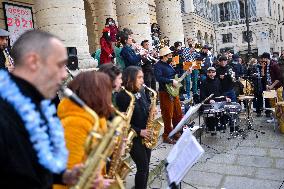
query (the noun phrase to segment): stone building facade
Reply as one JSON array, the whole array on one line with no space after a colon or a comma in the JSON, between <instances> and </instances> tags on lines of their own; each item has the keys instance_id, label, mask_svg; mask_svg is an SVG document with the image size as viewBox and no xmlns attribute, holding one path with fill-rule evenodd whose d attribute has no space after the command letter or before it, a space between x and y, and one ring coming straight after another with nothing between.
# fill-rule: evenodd
<instances>
[{"instance_id":1,"label":"stone building facade","mask_svg":"<svg viewBox=\"0 0 284 189\"><path fill-rule=\"evenodd\" d=\"M259 55L265 52L278 52L282 51L284 46L283 41L283 27L280 21L283 21L284 1L282 0L248 0L249 19L250 25L250 32L249 36L251 43L251 47L253 55ZM216 34L216 42L217 50L220 51L227 48L232 48L235 52L239 52L242 54L247 54L247 44L245 16L245 4L244 0L236 0L234 1L220 1L215 4L216 10L215 14L218 15L217 20L214 20L214 26ZM229 7L235 7L235 11L231 11Z\"/></svg>"},{"instance_id":2,"label":"stone building facade","mask_svg":"<svg viewBox=\"0 0 284 189\"><path fill-rule=\"evenodd\" d=\"M86 0L16 0L0 0L0 28L6 28L2 2L6 2L26 6L32 7L33 13L34 27L54 34L60 37L67 47L76 47L77 49L80 67L88 67L93 66L94 61L90 55L92 53L99 47L99 39L102 34L101 32L105 25L106 18L111 17L116 21L117 25L121 28L127 27L132 29L134 33L134 39L139 43L145 39L151 40L151 24L158 22L161 28L162 37L167 36L172 44L176 41L184 41L184 36L181 9L180 0L170 1L172 0Z\"/></svg>"},{"instance_id":3,"label":"stone building facade","mask_svg":"<svg viewBox=\"0 0 284 189\"><path fill-rule=\"evenodd\" d=\"M106 18L112 17L120 28L126 27L131 28L134 32L134 38L139 43L145 39L151 39L150 27L152 23L158 23L161 29L162 37L168 36L171 45L176 41L180 41L184 42L188 37L195 38L202 44L208 44L214 48L215 52L219 52L225 49L231 48L236 52L246 53L247 45L245 37L244 0L135 0L43 0L0 0L0 28L6 28L2 2L5 2L32 7L34 23L34 27L46 31L53 33L61 38L67 47L77 47L80 68L94 66L94 61L90 55L99 47L99 39L102 34L101 32L105 25ZM284 4L283 0L249 0L250 22L252 41L251 40L252 49L255 54L260 54L265 51L279 51L283 50L283 28L282 24L284 11Z\"/></svg>"},{"instance_id":4,"label":"stone building facade","mask_svg":"<svg viewBox=\"0 0 284 189\"><path fill-rule=\"evenodd\" d=\"M242 54L246 54L248 48L246 36L245 7L245 0L183 0L182 5L184 28L186 37L191 36L196 38L203 44L205 43L213 46L216 52L221 52L228 49L231 49ZM284 50L283 37L283 28L284 0L248 0L249 19L250 25L251 46L252 52L255 56L263 53L264 52L280 52Z\"/></svg>"}]
</instances>

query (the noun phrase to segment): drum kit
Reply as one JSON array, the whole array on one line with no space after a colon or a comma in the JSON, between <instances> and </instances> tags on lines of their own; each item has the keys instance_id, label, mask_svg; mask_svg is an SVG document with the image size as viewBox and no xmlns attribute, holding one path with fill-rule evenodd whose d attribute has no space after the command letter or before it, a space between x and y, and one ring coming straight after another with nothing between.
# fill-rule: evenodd
<instances>
[{"instance_id":1,"label":"drum kit","mask_svg":"<svg viewBox=\"0 0 284 189\"><path fill-rule=\"evenodd\" d=\"M239 103L233 102L228 102L224 101L222 102L216 102L212 104L209 104L203 105L203 112L205 125L205 129L206 131L211 133L212 136L217 134L217 132L226 133L227 128L229 127L230 131L230 137L227 139L239 137L244 137L243 135L244 129L240 129L240 115L242 108L242 107ZM252 96L241 96L240 95L239 100L244 102L248 104L246 107L246 116L245 120L247 125L247 127L249 130L252 126L252 122L253 122L251 114L251 104L254 97Z\"/></svg>"}]
</instances>

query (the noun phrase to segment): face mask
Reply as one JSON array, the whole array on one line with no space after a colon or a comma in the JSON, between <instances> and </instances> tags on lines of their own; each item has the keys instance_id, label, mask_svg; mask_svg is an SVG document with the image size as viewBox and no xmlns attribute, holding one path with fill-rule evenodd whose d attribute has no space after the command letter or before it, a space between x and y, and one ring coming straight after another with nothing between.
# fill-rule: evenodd
<instances>
[{"instance_id":1,"label":"face mask","mask_svg":"<svg viewBox=\"0 0 284 189\"><path fill-rule=\"evenodd\" d=\"M109 25L112 25L112 22L109 22Z\"/></svg>"},{"instance_id":2,"label":"face mask","mask_svg":"<svg viewBox=\"0 0 284 189\"><path fill-rule=\"evenodd\" d=\"M172 62L172 58L168 58L167 63L171 63Z\"/></svg>"}]
</instances>

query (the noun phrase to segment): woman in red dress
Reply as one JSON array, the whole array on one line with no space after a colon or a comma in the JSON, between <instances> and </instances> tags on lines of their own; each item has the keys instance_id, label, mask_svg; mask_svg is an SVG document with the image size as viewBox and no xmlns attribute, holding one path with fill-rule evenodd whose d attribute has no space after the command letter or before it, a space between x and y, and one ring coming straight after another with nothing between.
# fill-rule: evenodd
<instances>
[{"instance_id":1,"label":"woman in red dress","mask_svg":"<svg viewBox=\"0 0 284 189\"><path fill-rule=\"evenodd\" d=\"M101 38L100 39L101 52L100 59L100 64L102 64L111 63L114 57L113 56L114 52L112 47L110 35L110 29L108 28L104 28L103 30L103 34Z\"/></svg>"}]
</instances>

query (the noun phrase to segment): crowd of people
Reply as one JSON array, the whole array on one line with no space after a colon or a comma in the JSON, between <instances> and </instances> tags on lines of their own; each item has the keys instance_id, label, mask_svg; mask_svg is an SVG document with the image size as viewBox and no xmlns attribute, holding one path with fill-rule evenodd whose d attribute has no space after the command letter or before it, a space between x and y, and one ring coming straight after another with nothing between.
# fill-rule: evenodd
<instances>
[{"instance_id":1,"label":"crowd of people","mask_svg":"<svg viewBox=\"0 0 284 189\"><path fill-rule=\"evenodd\" d=\"M237 102L239 96L245 93L246 83L250 83L253 87L252 94L244 94L254 96L254 106L259 117L266 106L270 108L269 100L263 100L262 92L266 90L278 89L283 86L284 52L277 58L271 57L269 53L263 53L260 57L252 58L246 63L238 54L234 54L229 51L215 56L208 45L201 46L196 40L189 38L185 47L181 42L177 41L170 47L166 45L170 42L164 39L160 40L161 33L157 24L152 26L152 39L145 39L139 45L133 38L133 32L127 28L119 31L113 19L108 18L100 40L100 47L93 57L99 61L99 70L83 72L76 76L67 85L89 108L97 114L98 118L94 117L68 98L62 97L57 107L50 101L57 96L60 86L67 76L66 65L68 59L66 49L60 39L48 33L36 30L26 32L16 41L11 50L7 51L9 32L0 29L0 108L0 162L1 166L0 175L1 186L5 188L67 188L75 185L80 177L88 153L85 149L84 144L91 132L103 136L111 129L108 124L115 116L115 108L121 112L127 112L131 99L127 91L133 95L135 100L130 125L137 135L133 140L133 144L130 150L130 155L136 165L135 189L146 189L151 155L151 149L147 148L143 142L144 138L150 139L151 133L147 126L149 116L150 100L150 93L144 90L143 84L157 91L164 127L162 138L164 143L175 144L182 133L179 132L169 139L169 134L180 121L183 116L181 101L192 98L194 103L199 103L211 94L215 96L207 102L214 103L219 100L222 95L227 102ZM96 173L92 183L94 188L107 188L116 181L112 178L105 177L108 172L108 165L106 161ZM176 75L185 78L182 82L174 79ZM102 139L94 137L93 143L97 144ZM266 116L270 117L271 112L265 111ZM120 90L122 85L126 90ZM181 87L180 82L185 84Z\"/></svg>"}]
</instances>

